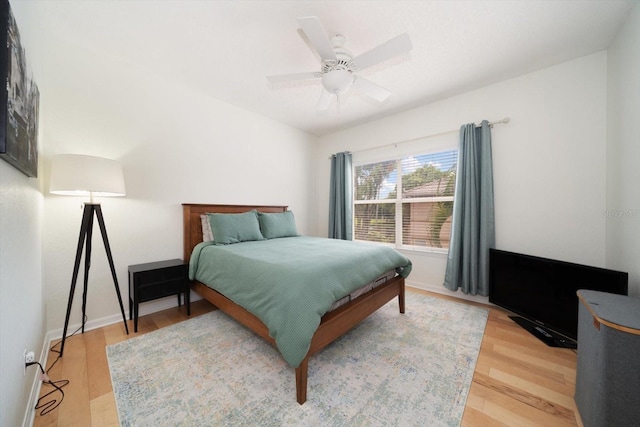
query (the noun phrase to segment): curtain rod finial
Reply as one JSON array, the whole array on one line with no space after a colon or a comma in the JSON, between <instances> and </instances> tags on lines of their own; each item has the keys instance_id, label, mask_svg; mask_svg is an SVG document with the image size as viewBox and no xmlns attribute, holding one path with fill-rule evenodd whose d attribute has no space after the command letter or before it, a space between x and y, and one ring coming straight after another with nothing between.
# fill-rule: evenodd
<instances>
[{"instance_id":1,"label":"curtain rod finial","mask_svg":"<svg viewBox=\"0 0 640 427\"><path fill-rule=\"evenodd\" d=\"M505 117L502 121L502 123L506 124L510 122L510 118L509 117Z\"/></svg>"}]
</instances>

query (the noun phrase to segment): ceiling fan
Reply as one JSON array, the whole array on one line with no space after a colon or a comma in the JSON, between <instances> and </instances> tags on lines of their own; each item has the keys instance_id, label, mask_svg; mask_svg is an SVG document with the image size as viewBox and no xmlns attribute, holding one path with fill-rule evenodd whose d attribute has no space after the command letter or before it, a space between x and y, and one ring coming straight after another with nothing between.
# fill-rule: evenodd
<instances>
[{"instance_id":1,"label":"ceiling fan","mask_svg":"<svg viewBox=\"0 0 640 427\"><path fill-rule=\"evenodd\" d=\"M314 16L297 18L297 21L309 42L321 58L320 71L312 72L267 76L268 83L275 84L290 81L312 79L321 79L323 88L320 98L317 104L317 109L321 111L327 110L335 98L339 101L341 96L352 87L363 94L379 102L385 101L392 92L356 74L359 71L404 53L412 49L412 43L406 32L366 52L354 57L344 46L346 39L343 35L335 35L329 39L319 19Z\"/></svg>"}]
</instances>

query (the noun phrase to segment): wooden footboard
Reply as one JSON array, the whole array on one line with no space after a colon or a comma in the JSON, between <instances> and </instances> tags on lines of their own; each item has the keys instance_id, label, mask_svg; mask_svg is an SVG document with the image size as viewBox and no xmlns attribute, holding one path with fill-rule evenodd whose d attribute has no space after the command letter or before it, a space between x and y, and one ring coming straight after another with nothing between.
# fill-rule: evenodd
<instances>
[{"instance_id":1,"label":"wooden footboard","mask_svg":"<svg viewBox=\"0 0 640 427\"><path fill-rule=\"evenodd\" d=\"M374 312L397 296L400 314L405 312L405 287L404 278L397 275L394 279L366 293L322 317L321 322L312 339L309 351L300 365L295 369L296 375L296 397L299 404L303 404L306 400L307 389L308 359L351 329ZM275 346L275 341L269 334L268 328L254 315L216 291L199 282L195 281L191 285L194 291L233 318Z\"/></svg>"},{"instance_id":2,"label":"wooden footboard","mask_svg":"<svg viewBox=\"0 0 640 427\"><path fill-rule=\"evenodd\" d=\"M385 284L375 288L322 317L321 322L312 339L309 351L299 366L295 369L296 375L296 395L298 403L302 404L306 401L307 389L308 361L310 357L347 332L378 309L397 296L400 314L405 312L405 281L401 276L397 276ZM286 211L287 206L255 206L183 204L184 222L184 258L187 263L195 245L202 241L202 235L200 215L209 212L239 213L254 209L264 212L279 212ZM269 334L268 329L260 319L218 292L195 280L192 284L192 289L204 298L236 320L275 346L275 341Z\"/></svg>"}]
</instances>

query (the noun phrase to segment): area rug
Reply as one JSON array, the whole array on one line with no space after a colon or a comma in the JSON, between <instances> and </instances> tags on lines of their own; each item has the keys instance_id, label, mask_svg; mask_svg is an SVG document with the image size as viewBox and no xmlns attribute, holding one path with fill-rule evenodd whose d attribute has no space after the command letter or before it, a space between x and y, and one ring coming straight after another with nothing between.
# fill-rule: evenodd
<instances>
[{"instance_id":1,"label":"area rug","mask_svg":"<svg viewBox=\"0 0 640 427\"><path fill-rule=\"evenodd\" d=\"M348 333L311 358L309 362L307 402L302 406L296 402L294 370L287 365L275 348L221 312L216 311L107 347L108 360L120 424L126 426L383 426L399 425L459 426L461 421L487 319L488 310L407 291L405 315L399 314L397 299L387 304Z\"/></svg>"}]
</instances>

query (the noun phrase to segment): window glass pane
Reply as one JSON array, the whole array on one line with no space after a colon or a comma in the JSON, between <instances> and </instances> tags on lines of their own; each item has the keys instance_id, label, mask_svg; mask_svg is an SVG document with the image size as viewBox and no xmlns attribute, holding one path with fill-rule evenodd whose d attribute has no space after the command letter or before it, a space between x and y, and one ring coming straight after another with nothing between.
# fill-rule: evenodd
<instances>
[{"instance_id":1,"label":"window glass pane","mask_svg":"<svg viewBox=\"0 0 640 427\"><path fill-rule=\"evenodd\" d=\"M403 219L402 229L403 231L403 244L416 246L436 248L449 248L451 229L451 218L453 207L453 201L447 201L443 202L426 202L402 203Z\"/></svg>"},{"instance_id":2,"label":"window glass pane","mask_svg":"<svg viewBox=\"0 0 640 427\"><path fill-rule=\"evenodd\" d=\"M355 167L354 182L355 191L354 192L354 200L381 200L391 198L395 198L397 183L396 161L386 161L376 163L358 166Z\"/></svg>"},{"instance_id":3,"label":"window glass pane","mask_svg":"<svg viewBox=\"0 0 640 427\"><path fill-rule=\"evenodd\" d=\"M453 196L455 185L455 180L457 157L457 150L449 151L409 157L402 160L402 197L407 198Z\"/></svg>"},{"instance_id":4,"label":"window glass pane","mask_svg":"<svg viewBox=\"0 0 640 427\"><path fill-rule=\"evenodd\" d=\"M395 243L395 203L376 203L374 204L356 204L354 207L354 236L355 240L362 240L386 243Z\"/></svg>"}]
</instances>

